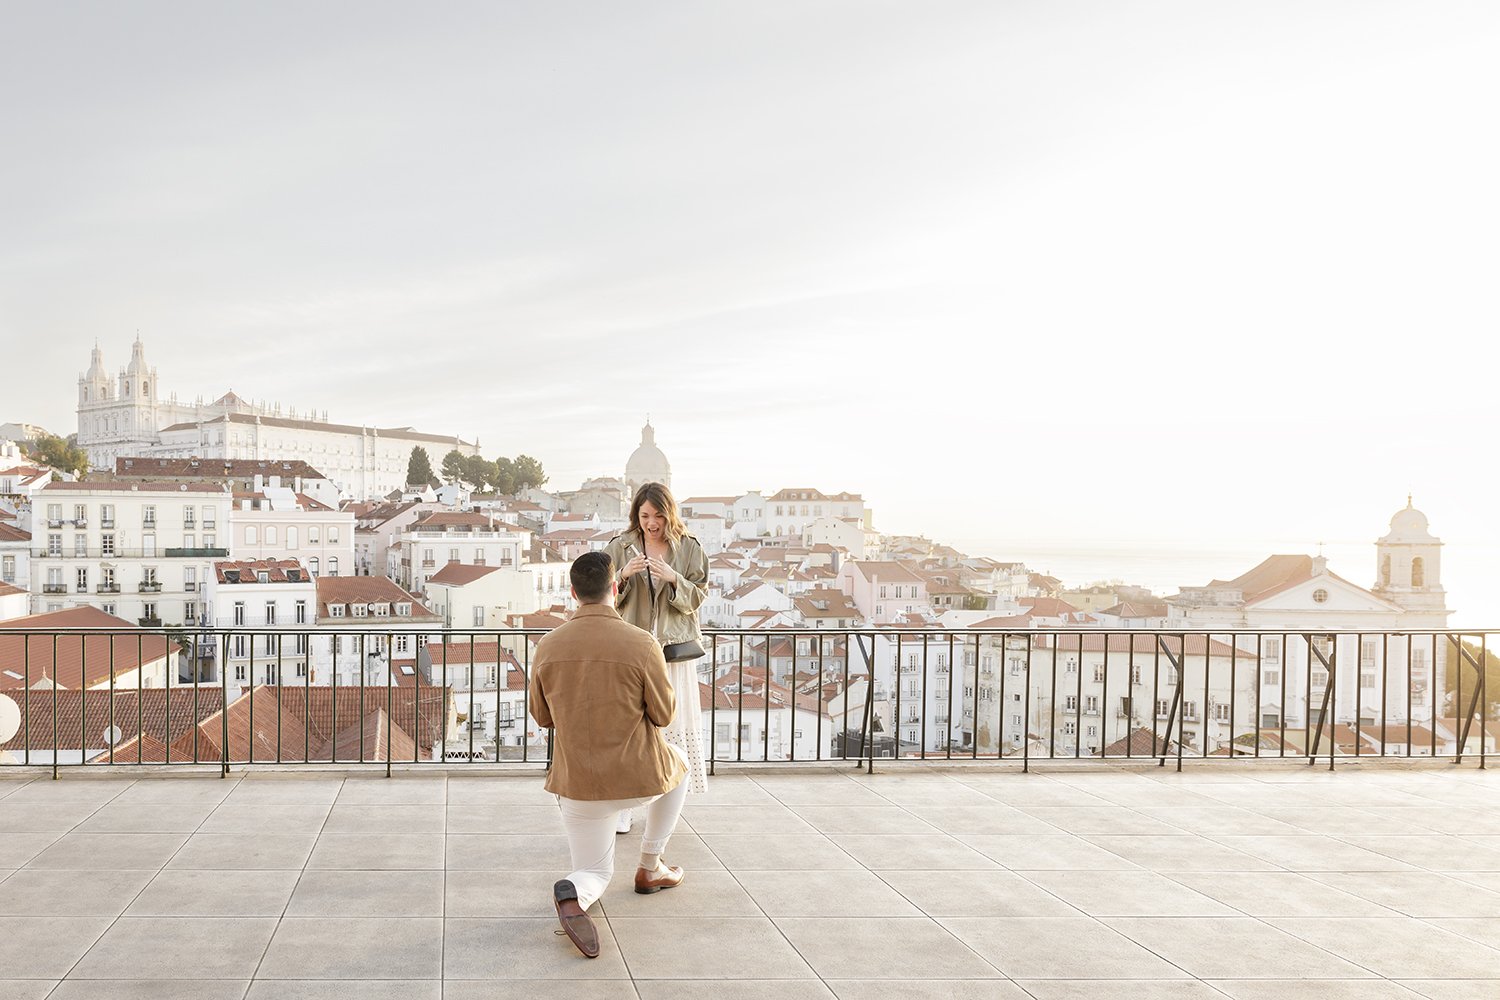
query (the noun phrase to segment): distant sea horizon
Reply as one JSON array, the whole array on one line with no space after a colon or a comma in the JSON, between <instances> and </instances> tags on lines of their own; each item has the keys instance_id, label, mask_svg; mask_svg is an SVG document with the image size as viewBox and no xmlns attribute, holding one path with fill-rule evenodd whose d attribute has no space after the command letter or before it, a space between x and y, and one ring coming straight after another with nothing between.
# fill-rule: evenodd
<instances>
[{"instance_id":1,"label":"distant sea horizon","mask_svg":"<svg viewBox=\"0 0 1500 1000\"><path fill-rule=\"evenodd\" d=\"M1031 570L1059 578L1069 590L1108 580L1143 587L1162 597L1172 595L1184 587L1201 586L1214 579L1233 580L1273 554L1318 554L1318 548L1299 541L1272 541L1210 547L1178 541L1148 542L1077 541L1062 543L980 537L935 538L968 554L1024 563ZM1456 547L1444 545L1442 572L1448 607L1455 610L1449 625L1500 628L1500 583L1492 569L1500 564L1500 545ZM1375 547L1372 541L1327 543L1321 548L1332 572L1361 587L1372 588L1376 576Z\"/></svg>"}]
</instances>

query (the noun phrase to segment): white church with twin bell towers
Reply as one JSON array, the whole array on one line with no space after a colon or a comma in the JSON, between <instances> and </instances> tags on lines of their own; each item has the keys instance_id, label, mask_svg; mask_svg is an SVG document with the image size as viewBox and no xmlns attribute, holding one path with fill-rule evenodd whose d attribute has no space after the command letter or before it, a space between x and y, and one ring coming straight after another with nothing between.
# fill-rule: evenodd
<instances>
[{"instance_id":1,"label":"white church with twin bell towers","mask_svg":"<svg viewBox=\"0 0 1500 1000\"><path fill-rule=\"evenodd\" d=\"M175 393L163 395L156 370L147 364L143 342L136 338L128 365L112 378L105 369L102 351L96 344L89 369L78 380L78 444L87 451L92 470L114 470L116 458L155 457L304 461L328 477L346 498L369 499L403 488L412 447L424 446L434 467L453 448L468 456L479 454L479 442L466 442L456 436L421 433L410 427L385 428L329 423L326 411L299 412L274 403L248 402L231 391L208 403L200 396L191 403L182 402Z\"/></svg>"}]
</instances>

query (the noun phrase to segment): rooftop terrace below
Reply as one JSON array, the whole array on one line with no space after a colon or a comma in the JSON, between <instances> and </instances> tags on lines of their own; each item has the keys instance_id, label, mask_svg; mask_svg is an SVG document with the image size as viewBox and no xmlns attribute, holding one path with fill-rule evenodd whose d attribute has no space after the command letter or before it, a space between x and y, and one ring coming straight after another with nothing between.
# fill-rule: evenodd
<instances>
[{"instance_id":1,"label":"rooftop terrace below","mask_svg":"<svg viewBox=\"0 0 1500 1000\"><path fill-rule=\"evenodd\" d=\"M621 837L617 881L595 910L604 945L598 960L583 959L557 930L548 890L570 866L558 810L536 774L322 771L183 772L14 769L0 773L0 998L519 998L785 1000L816 998L1134 998L1425 998L1451 1000L1500 996L1500 773L1433 762L1342 765L1338 772L1281 762L1196 764L1185 769L1033 763L1031 775L1007 767L890 767L871 776L848 768L740 770L713 778L707 796L692 797L666 859L687 869L686 883L673 891L638 897L628 883L640 832Z\"/></svg>"}]
</instances>

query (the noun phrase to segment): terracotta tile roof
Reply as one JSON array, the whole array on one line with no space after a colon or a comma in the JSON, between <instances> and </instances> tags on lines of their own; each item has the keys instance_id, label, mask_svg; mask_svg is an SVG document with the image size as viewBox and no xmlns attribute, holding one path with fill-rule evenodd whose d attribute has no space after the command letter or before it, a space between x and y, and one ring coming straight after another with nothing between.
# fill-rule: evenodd
<instances>
[{"instance_id":1,"label":"terracotta tile roof","mask_svg":"<svg viewBox=\"0 0 1500 1000\"><path fill-rule=\"evenodd\" d=\"M390 619L374 619L362 618L357 620L362 624L372 621L388 621L397 622L423 619L440 620L415 597L384 576L347 576L333 577L324 575L316 578L319 622L327 615L328 604L390 604ZM396 615L396 604L410 603L412 614L408 617ZM351 617L346 615L337 624L346 625Z\"/></svg>"},{"instance_id":2,"label":"terracotta tile roof","mask_svg":"<svg viewBox=\"0 0 1500 1000\"><path fill-rule=\"evenodd\" d=\"M1032 615L1038 617L1060 617L1064 615L1078 613L1078 608L1060 599L1044 597L1026 597L1017 602L1022 606L1030 609Z\"/></svg>"},{"instance_id":3,"label":"terracotta tile roof","mask_svg":"<svg viewBox=\"0 0 1500 1000\"><path fill-rule=\"evenodd\" d=\"M852 560L847 565L861 573L865 578L887 583L924 583L923 580L899 562L888 560Z\"/></svg>"},{"instance_id":4,"label":"terracotta tile roof","mask_svg":"<svg viewBox=\"0 0 1500 1000\"><path fill-rule=\"evenodd\" d=\"M411 761L421 759L410 735L388 718L383 708L378 708L340 731L328 744L318 749L316 758L324 760Z\"/></svg>"},{"instance_id":5,"label":"terracotta tile roof","mask_svg":"<svg viewBox=\"0 0 1500 1000\"><path fill-rule=\"evenodd\" d=\"M1159 752L1168 756L1177 756L1178 742L1167 740L1163 749L1162 735L1154 734L1151 730L1144 727L1137 727L1126 736L1104 747L1098 755L1107 756L1123 756L1150 757ZM1192 752L1191 745L1183 745L1184 753Z\"/></svg>"},{"instance_id":6,"label":"terracotta tile roof","mask_svg":"<svg viewBox=\"0 0 1500 1000\"><path fill-rule=\"evenodd\" d=\"M174 757L166 744L150 734L138 734L114 746L113 752L108 752L95 756L87 761L91 765L125 764L136 763L169 763L175 760L181 763L181 758Z\"/></svg>"},{"instance_id":7,"label":"terracotta tile roof","mask_svg":"<svg viewBox=\"0 0 1500 1000\"><path fill-rule=\"evenodd\" d=\"M115 461L114 475L116 479L154 477L166 480L176 480L202 478L220 481L227 478L249 480L258 474L267 478L280 477L284 480L296 478L323 480L329 478L302 460L271 460L199 458L118 457Z\"/></svg>"},{"instance_id":8,"label":"terracotta tile roof","mask_svg":"<svg viewBox=\"0 0 1500 1000\"><path fill-rule=\"evenodd\" d=\"M491 519L483 514L466 511L428 511L420 515L411 525L414 530L422 527L461 526L488 528L492 525ZM510 526L496 522L495 526L502 529Z\"/></svg>"},{"instance_id":9,"label":"terracotta tile roof","mask_svg":"<svg viewBox=\"0 0 1500 1000\"><path fill-rule=\"evenodd\" d=\"M498 570L499 566L463 564L455 561L451 561L427 580L428 584L461 586L482 578Z\"/></svg>"},{"instance_id":10,"label":"terracotta tile roof","mask_svg":"<svg viewBox=\"0 0 1500 1000\"><path fill-rule=\"evenodd\" d=\"M260 573L266 573L268 583L313 582L309 572L296 559L260 559L262 560L218 561L213 564L217 583L233 586L258 583Z\"/></svg>"},{"instance_id":11,"label":"terracotta tile roof","mask_svg":"<svg viewBox=\"0 0 1500 1000\"><path fill-rule=\"evenodd\" d=\"M110 693L108 689L56 691L57 744L61 750L106 749L105 731L112 725L117 726L128 741L143 733L160 742L173 741L189 731L196 721L217 713L222 704L222 689L214 687L188 688L148 688L137 691L133 687ZM50 750L53 746L53 690L12 691L9 695L23 711L23 725L16 735L0 748L20 753L25 749L28 731L32 750Z\"/></svg>"},{"instance_id":12,"label":"terracotta tile roof","mask_svg":"<svg viewBox=\"0 0 1500 1000\"><path fill-rule=\"evenodd\" d=\"M0 622L0 689L16 688L41 683L54 683L69 690L108 684L111 674L111 652L113 648L113 673L117 678L143 663L148 666L159 663L178 648L160 634L144 633L132 623L87 605ZM36 630L44 633L58 628L119 628L119 634L60 635L18 635L15 630Z\"/></svg>"},{"instance_id":13,"label":"terracotta tile roof","mask_svg":"<svg viewBox=\"0 0 1500 1000\"><path fill-rule=\"evenodd\" d=\"M60 492L141 493L188 493L229 495L229 490L219 483L186 481L119 481L88 480L76 482L58 481L45 486L41 493Z\"/></svg>"},{"instance_id":14,"label":"terracotta tile roof","mask_svg":"<svg viewBox=\"0 0 1500 1000\"><path fill-rule=\"evenodd\" d=\"M21 588L5 582L0 582L0 597L9 596L19 594L28 594L29 592Z\"/></svg>"},{"instance_id":15,"label":"terracotta tile roof","mask_svg":"<svg viewBox=\"0 0 1500 1000\"><path fill-rule=\"evenodd\" d=\"M30 541L32 537L31 533L15 527L9 524L0 523L0 542L9 541Z\"/></svg>"},{"instance_id":16,"label":"terracotta tile roof","mask_svg":"<svg viewBox=\"0 0 1500 1000\"><path fill-rule=\"evenodd\" d=\"M1164 602L1138 602L1124 601L1099 613L1122 618L1141 618L1166 617L1169 612L1168 605Z\"/></svg>"}]
</instances>

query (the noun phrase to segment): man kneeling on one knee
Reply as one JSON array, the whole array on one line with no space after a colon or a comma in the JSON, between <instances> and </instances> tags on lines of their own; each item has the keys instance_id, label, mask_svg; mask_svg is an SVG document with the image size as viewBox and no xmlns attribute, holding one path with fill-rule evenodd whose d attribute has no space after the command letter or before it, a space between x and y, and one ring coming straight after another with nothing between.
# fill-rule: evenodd
<instances>
[{"instance_id":1,"label":"man kneeling on one knee","mask_svg":"<svg viewBox=\"0 0 1500 1000\"><path fill-rule=\"evenodd\" d=\"M544 788L558 795L574 871L554 885L554 901L563 930L586 957L599 955L598 933L586 911L603 894L613 874L617 818L621 810L648 806L634 890L650 894L682 883L682 870L662 865L660 858L678 822L687 790L685 762L680 752L667 744L658 730L672 720L675 710L674 693L660 645L649 633L624 621L615 610L616 582L611 558L601 551L580 555L571 568L572 593L580 605L567 622L539 640L530 684L530 712L539 725L554 729L553 760Z\"/></svg>"}]
</instances>

